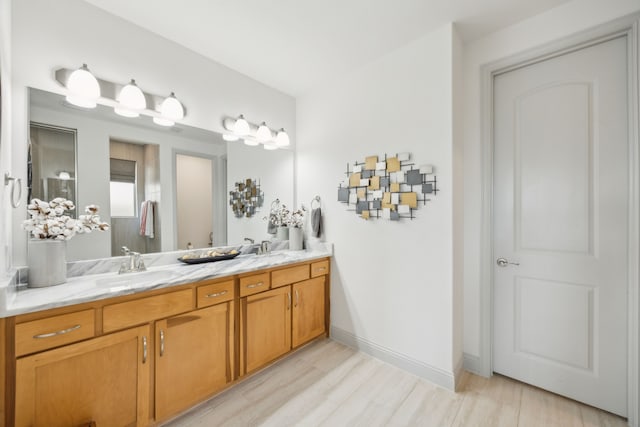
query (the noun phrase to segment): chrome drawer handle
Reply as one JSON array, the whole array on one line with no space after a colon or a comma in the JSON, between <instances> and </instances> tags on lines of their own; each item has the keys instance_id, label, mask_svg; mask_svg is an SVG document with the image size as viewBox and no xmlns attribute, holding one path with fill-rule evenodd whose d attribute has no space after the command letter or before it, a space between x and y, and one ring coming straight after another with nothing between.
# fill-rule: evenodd
<instances>
[{"instance_id":1,"label":"chrome drawer handle","mask_svg":"<svg viewBox=\"0 0 640 427\"><path fill-rule=\"evenodd\" d=\"M161 328L160 333L160 350L159 354L161 358L164 354L165 350L165 339L164 332Z\"/></svg>"},{"instance_id":2,"label":"chrome drawer handle","mask_svg":"<svg viewBox=\"0 0 640 427\"><path fill-rule=\"evenodd\" d=\"M143 364L146 363L148 354L148 350L147 337L145 336L142 337L143 349L143 358L142 362Z\"/></svg>"},{"instance_id":3,"label":"chrome drawer handle","mask_svg":"<svg viewBox=\"0 0 640 427\"><path fill-rule=\"evenodd\" d=\"M54 332L36 335L32 337L35 339L39 339L48 338L52 337L66 334L76 330L80 328L82 326L78 324L69 328Z\"/></svg>"},{"instance_id":4,"label":"chrome drawer handle","mask_svg":"<svg viewBox=\"0 0 640 427\"><path fill-rule=\"evenodd\" d=\"M316 270L321 271L325 271L326 269L326 267L318 267L318 269Z\"/></svg>"},{"instance_id":5,"label":"chrome drawer handle","mask_svg":"<svg viewBox=\"0 0 640 427\"><path fill-rule=\"evenodd\" d=\"M216 293L208 294L204 297L209 298L213 298L218 297L224 295L228 292L227 290L223 290L223 291Z\"/></svg>"},{"instance_id":6,"label":"chrome drawer handle","mask_svg":"<svg viewBox=\"0 0 640 427\"><path fill-rule=\"evenodd\" d=\"M250 289L258 287L263 285L265 283L261 282L258 282L258 283L247 285L247 288Z\"/></svg>"}]
</instances>

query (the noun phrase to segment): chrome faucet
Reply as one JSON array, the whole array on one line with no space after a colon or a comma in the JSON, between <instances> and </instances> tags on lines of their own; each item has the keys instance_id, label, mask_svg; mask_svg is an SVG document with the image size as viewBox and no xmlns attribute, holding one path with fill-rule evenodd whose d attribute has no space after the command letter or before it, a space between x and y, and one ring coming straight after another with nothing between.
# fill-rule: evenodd
<instances>
[{"instance_id":1,"label":"chrome faucet","mask_svg":"<svg viewBox=\"0 0 640 427\"><path fill-rule=\"evenodd\" d=\"M271 251L271 242L267 240L265 240L261 242L258 252L259 256L260 254L264 255L269 254Z\"/></svg>"},{"instance_id":2,"label":"chrome faucet","mask_svg":"<svg viewBox=\"0 0 640 427\"><path fill-rule=\"evenodd\" d=\"M131 251L125 246L121 248L122 254L129 257L129 259L122 262L118 274L133 272L139 272L146 271L146 267L140 253Z\"/></svg>"},{"instance_id":3,"label":"chrome faucet","mask_svg":"<svg viewBox=\"0 0 640 427\"><path fill-rule=\"evenodd\" d=\"M244 240L245 242L249 242L250 244L254 244L255 242L255 240L251 238L245 237Z\"/></svg>"}]
</instances>

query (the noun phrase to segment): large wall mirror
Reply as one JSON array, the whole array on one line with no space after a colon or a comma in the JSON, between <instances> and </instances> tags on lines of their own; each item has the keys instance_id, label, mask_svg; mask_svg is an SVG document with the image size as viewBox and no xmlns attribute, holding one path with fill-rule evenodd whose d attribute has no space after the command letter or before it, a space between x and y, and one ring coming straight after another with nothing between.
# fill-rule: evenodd
<instances>
[{"instance_id":1,"label":"large wall mirror","mask_svg":"<svg viewBox=\"0 0 640 427\"><path fill-rule=\"evenodd\" d=\"M31 197L49 200L55 197L63 197L74 201L78 215L89 204L100 205L100 217L111 224L109 232L75 236L67 245L67 260L92 259L120 255L122 245L142 253L149 253L199 247L240 244L246 236L256 240L267 239L266 212L258 212L251 219L228 216L228 182L232 184L241 176L257 176L262 179L266 203L277 198L291 202L293 198L293 152L284 150L268 153L258 147L244 147L241 142L226 142L215 132L182 125L167 128L156 126L149 117L126 118L117 116L111 108L103 106L88 110L69 105L61 95L29 88L30 176Z\"/></svg>"}]
</instances>

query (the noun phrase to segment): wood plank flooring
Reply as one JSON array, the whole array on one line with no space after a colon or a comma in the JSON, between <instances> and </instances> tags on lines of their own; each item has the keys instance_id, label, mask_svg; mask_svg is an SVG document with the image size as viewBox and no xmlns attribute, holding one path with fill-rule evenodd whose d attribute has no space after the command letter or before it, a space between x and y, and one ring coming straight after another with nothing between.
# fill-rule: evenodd
<instances>
[{"instance_id":1,"label":"wood plank flooring","mask_svg":"<svg viewBox=\"0 0 640 427\"><path fill-rule=\"evenodd\" d=\"M489 379L466 373L462 380L460 393L453 393L431 384L402 370L331 340L322 340L312 344L164 425L173 427L220 426L448 426L563 426L627 426L626 420L608 413L498 375Z\"/></svg>"}]
</instances>

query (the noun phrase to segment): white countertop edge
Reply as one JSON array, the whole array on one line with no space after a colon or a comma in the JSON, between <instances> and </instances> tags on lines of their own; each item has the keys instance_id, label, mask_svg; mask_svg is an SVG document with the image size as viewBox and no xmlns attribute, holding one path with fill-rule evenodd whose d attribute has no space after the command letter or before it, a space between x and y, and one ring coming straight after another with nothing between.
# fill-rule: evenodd
<instances>
[{"instance_id":1,"label":"white countertop edge","mask_svg":"<svg viewBox=\"0 0 640 427\"><path fill-rule=\"evenodd\" d=\"M7 292L9 280L2 286L5 281L0 281L0 317L7 317L89 302L126 295L130 295L152 290L168 288L189 283L239 274L267 268L275 267L332 256L332 245L328 244L310 250L298 251L280 251L267 255L243 255L231 260L191 265L180 263L148 268L148 273L129 273L120 275L109 273L72 277L64 284L45 288L20 288L16 291ZM161 275L166 273L171 276L155 280L145 280L144 277L154 276L154 272ZM122 283L99 285L100 281L127 280L131 283ZM143 283L133 283L142 276Z\"/></svg>"}]
</instances>

